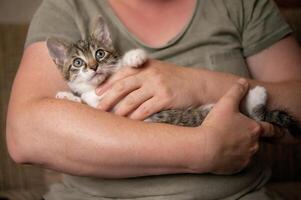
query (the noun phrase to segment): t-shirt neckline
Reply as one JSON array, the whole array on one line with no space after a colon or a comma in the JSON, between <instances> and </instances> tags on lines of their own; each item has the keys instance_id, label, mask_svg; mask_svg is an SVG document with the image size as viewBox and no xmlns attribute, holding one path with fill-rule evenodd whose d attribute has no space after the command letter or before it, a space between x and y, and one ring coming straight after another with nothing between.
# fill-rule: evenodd
<instances>
[{"instance_id":1,"label":"t-shirt neckline","mask_svg":"<svg viewBox=\"0 0 301 200\"><path fill-rule=\"evenodd\" d=\"M142 41L135 35L128 30L128 29L116 14L107 0L102 2L106 3L105 4L105 7L104 12L106 12L106 14L112 18L112 21L120 31L124 33L129 40L133 41L140 46L146 49L153 50L158 50L170 47L171 46L178 42L185 34L191 25L194 19L198 9L199 5L199 0L196 0L195 3L193 11L189 19L178 34L172 38L165 44L158 46L151 46L147 44Z\"/></svg>"}]
</instances>

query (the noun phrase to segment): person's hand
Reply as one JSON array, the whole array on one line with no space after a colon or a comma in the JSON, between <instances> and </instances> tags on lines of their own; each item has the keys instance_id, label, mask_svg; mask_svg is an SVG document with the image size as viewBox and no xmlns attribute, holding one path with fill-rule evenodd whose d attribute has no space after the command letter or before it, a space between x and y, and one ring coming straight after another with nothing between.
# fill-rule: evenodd
<instances>
[{"instance_id":1,"label":"person's hand","mask_svg":"<svg viewBox=\"0 0 301 200\"><path fill-rule=\"evenodd\" d=\"M127 116L132 119L142 120L159 111L174 108L180 108L197 105L199 104L197 93L200 93L202 88L201 85L200 80L196 80L195 69L191 69L177 66L155 60L150 60L140 69L126 68L122 69L115 74L104 84L97 89L97 95L103 95L101 102L99 105L99 109L106 111L111 111L120 116Z\"/></svg>"},{"instance_id":2,"label":"person's hand","mask_svg":"<svg viewBox=\"0 0 301 200\"><path fill-rule=\"evenodd\" d=\"M201 149L205 151L205 157L207 158L208 168L210 173L219 174L232 174L238 172L248 165L253 156L259 150L259 138L262 131L261 125L255 121L250 119L239 112L239 105L242 99L248 90L248 84L245 79L240 79L217 103L199 128L201 129L201 133L205 133L205 142L204 140L205 147ZM204 164L199 162L200 166Z\"/></svg>"},{"instance_id":3,"label":"person's hand","mask_svg":"<svg viewBox=\"0 0 301 200\"><path fill-rule=\"evenodd\" d=\"M261 141L268 143L275 144L275 143L280 144L287 144L285 145L292 144L300 144L300 140L296 140L296 138L285 128L280 127L266 122L262 122L262 121L258 123L261 125L262 129L261 137Z\"/></svg>"}]
</instances>

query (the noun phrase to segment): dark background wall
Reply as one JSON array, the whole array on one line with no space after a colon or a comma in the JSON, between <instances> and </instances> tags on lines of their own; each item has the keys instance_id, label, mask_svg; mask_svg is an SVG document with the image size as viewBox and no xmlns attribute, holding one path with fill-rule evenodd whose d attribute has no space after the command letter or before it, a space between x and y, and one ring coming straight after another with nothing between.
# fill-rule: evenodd
<instances>
[{"instance_id":1,"label":"dark background wall","mask_svg":"<svg viewBox=\"0 0 301 200\"><path fill-rule=\"evenodd\" d=\"M43 0L0 0L0 23L12 24L21 23L28 23L30 20L35 10L42 1Z\"/></svg>"}]
</instances>

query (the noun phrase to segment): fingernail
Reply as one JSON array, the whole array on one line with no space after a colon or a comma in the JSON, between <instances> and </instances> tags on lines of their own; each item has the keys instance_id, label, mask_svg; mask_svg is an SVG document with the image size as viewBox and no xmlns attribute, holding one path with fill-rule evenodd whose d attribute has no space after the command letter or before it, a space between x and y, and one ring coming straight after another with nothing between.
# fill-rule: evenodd
<instances>
[{"instance_id":1,"label":"fingernail","mask_svg":"<svg viewBox=\"0 0 301 200\"><path fill-rule=\"evenodd\" d=\"M239 83L244 86L246 86L244 87L248 86L248 83L246 79L242 78L241 77L238 81L238 83Z\"/></svg>"},{"instance_id":2,"label":"fingernail","mask_svg":"<svg viewBox=\"0 0 301 200\"><path fill-rule=\"evenodd\" d=\"M97 108L102 111L107 111L102 107L104 106L98 105Z\"/></svg>"}]
</instances>

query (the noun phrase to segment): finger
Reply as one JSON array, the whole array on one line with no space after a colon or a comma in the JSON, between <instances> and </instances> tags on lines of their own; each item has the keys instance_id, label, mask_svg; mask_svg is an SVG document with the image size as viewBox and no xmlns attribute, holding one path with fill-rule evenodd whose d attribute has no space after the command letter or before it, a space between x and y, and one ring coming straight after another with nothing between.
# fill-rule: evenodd
<instances>
[{"instance_id":1,"label":"finger","mask_svg":"<svg viewBox=\"0 0 301 200\"><path fill-rule=\"evenodd\" d=\"M134 112L129 115L129 118L136 120L143 120L152 115L164 109L164 104L158 99L154 97L148 100L138 107Z\"/></svg>"},{"instance_id":2,"label":"finger","mask_svg":"<svg viewBox=\"0 0 301 200\"><path fill-rule=\"evenodd\" d=\"M226 103L229 108L232 108L236 110L239 109L239 105L241 101L246 94L248 90L248 82L244 79L239 79L226 93L220 100L218 103L218 104L222 103L222 104Z\"/></svg>"},{"instance_id":3,"label":"finger","mask_svg":"<svg viewBox=\"0 0 301 200\"><path fill-rule=\"evenodd\" d=\"M126 116L131 113L136 109L142 104L153 97L152 94L144 89L139 89L132 92L119 102L113 109L115 114L121 116Z\"/></svg>"},{"instance_id":4,"label":"finger","mask_svg":"<svg viewBox=\"0 0 301 200\"><path fill-rule=\"evenodd\" d=\"M102 110L107 111L114 107L122 98L126 96L133 91L139 89L141 86L141 81L140 81L135 77L132 76L125 79L121 80L116 83L108 90L103 95L99 105L98 104L98 108Z\"/></svg>"},{"instance_id":5,"label":"finger","mask_svg":"<svg viewBox=\"0 0 301 200\"><path fill-rule=\"evenodd\" d=\"M287 130L283 128L281 128L277 126L270 123L264 122L259 122L260 126L261 124L262 130L260 136L262 137L269 138L273 138L275 139L280 138L284 136Z\"/></svg>"},{"instance_id":6,"label":"finger","mask_svg":"<svg viewBox=\"0 0 301 200\"><path fill-rule=\"evenodd\" d=\"M130 68L128 67L120 70L113 75L103 84L96 89L96 91L97 95L101 96L103 94L111 87L117 82L128 77L138 73L139 69L134 68Z\"/></svg>"}]
</instances>

